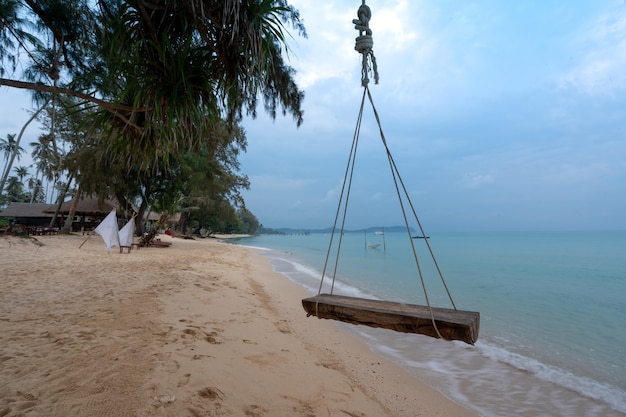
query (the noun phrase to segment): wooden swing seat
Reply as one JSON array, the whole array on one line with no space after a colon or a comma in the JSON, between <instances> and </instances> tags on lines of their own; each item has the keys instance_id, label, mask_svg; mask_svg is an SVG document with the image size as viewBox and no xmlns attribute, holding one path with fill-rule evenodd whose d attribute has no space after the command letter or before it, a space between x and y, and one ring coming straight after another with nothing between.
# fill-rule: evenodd
<instances>
[{"instance_id":1,"label":"wooden swing seat","mask_svg":"<svg viewBox=\"0 0 626 417\"><path fill-rule=\"evenodd\" d=\"M422 334L436 338L440 338L432 323L431 310L426 306L327 294L321 294L301 300L306 313L320 318L337 320L349 323L384 328L400 332ZM438 331L445 340L459 340L472 345L478 340L480 313L478 312L432 307L432 312Z\"/></svg>"}]
</instances>

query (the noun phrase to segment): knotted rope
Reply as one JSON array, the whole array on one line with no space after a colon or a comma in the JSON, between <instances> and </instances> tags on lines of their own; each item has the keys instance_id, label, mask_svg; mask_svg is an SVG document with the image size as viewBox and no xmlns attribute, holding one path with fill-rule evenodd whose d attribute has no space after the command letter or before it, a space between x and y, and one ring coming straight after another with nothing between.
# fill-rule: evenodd
<instances>
[{"instance_id":1,"label":"knotted rope","mask_svg":"<svg viewBox=\"0 0 626 417\"><path fill-rule=\"evenodd\" d=\"M362 86L366 87L369 82L368 74L372 72L374 77L375 83L378 84L379 78L376 61L372 48L373 48L373 43L372 32L369 26L369 21L371 18L371 9L365 4L365 0L363 0L362 3L357 12L358 19L353 19L353 24L355 25L355 29L359 31L359 35L356 39L355 50L362 54Z\"/></svg>"},{"instance_id":2,"label":"knotted rope","mask_svg":"<svg viewBox=\"0 0 626 417\"><path fill-rule=\"evenodd\" d=\"M376 62L372 49L373 45L372 32L369 28L369 21L371 17L371 10L363 1L357 12L359 18L352 21L359 33L356 42L355 50L362 54L362 85L364 89L350 153L332 231L318 292L318 297L321 293L333 245L333 241L340 216L342 216L330 293L333 294L340 252L344 233L344 229L355 166L356 155L362 122L364 106L367 97L370 101L379 130L380 136L386 152L392 176L402 212L410 244L427 305L429 310L432 324L438 338L444 339L438 328L428 294L424 277L419 261L413 240L405 205L405 199L408 204L423 236L426 236L419 220L404 183L387 144L382 128L381 122L368 86L369 82L368 73L373 72L375 83L378 84L379 79ZM454 309L456 308L428 240L424 239L425 242ZM319 296L316 301L315 314L319 319L319 305L320 301ZM341 215L342 205L344 210Z\"/></svg>"}]
</instances>

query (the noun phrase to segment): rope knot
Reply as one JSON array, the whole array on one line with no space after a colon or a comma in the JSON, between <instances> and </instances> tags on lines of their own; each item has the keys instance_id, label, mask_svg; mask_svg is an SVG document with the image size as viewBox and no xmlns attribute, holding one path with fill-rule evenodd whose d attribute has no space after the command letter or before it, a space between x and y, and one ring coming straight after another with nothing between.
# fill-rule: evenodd
<instances>
[{"instance_id":1,"label":"rope knot","mask_svg":"<svg viewBox=\"0 0 626 417\"><path fill-rule=\"evenodd\" d=\"M358 30L360 35L367 35L371 37L372 32L369 28L369 21L371 18L371 11L369 7L363 3L359 8L357 12L358 19L353 19L353 24L355 24L355 29Z\"/></svg>"},{"instance_id":2,"label":"rope knot","mask_svg":"<svg viewBox=\"0 0 626 417\"><path fill-rule=\"evenodd\" d=\"M365 0L364 0L357 12L358 19L353 19L352 22L355 26L355 29L359 31L359 35L356 39L355 50L363 55L362 62L362 84L365 88L369 83L368 72L373 72L375 83L378 84L379 78L377 68L376 60L372 49L373 45L372 31L369 27L369 21L371 18L371 9L365 4Z\"/></svg>"},{"instance_id":3,"label":"rope knot","mask_svg":"<svg viewBox=\"0 0 626 417\"><path fill-rule=\"evenodd\" d=\"M362 36L358 36L356 39L355 50L362 54L366 54L370 52L373 47L373 39L371 35L366 35Z\"/></svg>"}]
</instances>

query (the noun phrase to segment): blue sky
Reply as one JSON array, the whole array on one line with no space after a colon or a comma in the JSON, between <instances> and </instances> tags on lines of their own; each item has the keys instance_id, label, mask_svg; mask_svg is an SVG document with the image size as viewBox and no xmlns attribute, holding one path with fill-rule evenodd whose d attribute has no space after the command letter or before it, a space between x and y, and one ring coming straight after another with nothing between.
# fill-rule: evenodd
<instances>
[{"instance_id":1,"label":"blue sky","mask_svg":"<svg viewBox=\"0 0 626 417\"><path fill-rule=\"evenodd\" d=\"M536 1L368 0L380 83L369 85L387 142L425 231L626 230L626 5L624 0ZM249 176L253 187L243 193L249 208L266 227L328 228L333 222L363 91L360 81L360 56L354 49L355 30L352 23L361 0L335 1L292 0L307 28L309 39L294 38L289 62L298 72L296 80L305 93L305 123L298 129L291 118L279 116L274 122L260 112L258 119L245 121L249 149L241 159L243 172ZM388 165L370 106L366 103L346 226L350 228L399 225L403 222ZM0 91L0 136L17 132L28 117L23 109L32 107L27 94L2 87ZM40 131L30 127L22 142L23 146L35 140Z\"/></svg>"},{"instance_id":2,"label":"blue sky","mask_svg":"<svg viewBox=\"0 0 626 417\"><path fill-rule=\"evenodd\" d=\"M626 4L622 1L421 1L369 0L375 53L381 80L370 88L386 140L425 230L430 231L593 230L626 230ZM353 48L357 32L351 23L361 1L319 1L294 0L307 28L309 39L295 39L290 63L298 72L297 80L305 92L305 123L298 129L289 117L270 121L266 116L245 123L250 147L242 160L243 171L251 177L252 189L244 194L249 208L266 227L328 227L333 222L363 91L360 82L360 56ZM403 224L390 172L370 106L366 105L356 161L355 178L347 216L347 228Z\"/></svg>"}]
</instances>

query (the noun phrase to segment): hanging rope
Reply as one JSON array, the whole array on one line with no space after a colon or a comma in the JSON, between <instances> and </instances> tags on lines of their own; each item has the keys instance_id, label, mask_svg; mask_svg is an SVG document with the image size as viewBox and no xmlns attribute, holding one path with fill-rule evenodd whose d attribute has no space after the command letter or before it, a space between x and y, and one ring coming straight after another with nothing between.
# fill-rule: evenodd
<instances>
[{"instance_id":1,"label":"hanging rope","mask_svg":"<svg viewBox=\"0 0 626 417\"><path fill-rule=\"evenodd\" d=\"M375 84L378 84L379 78L376 61L372 48L373 48L373 43L372 32L369 26L369 21L371 18L371 9L365 4L365 0L363 0L362 3L357 12L358 19L353 19L353 24L355 25L355 29L359 31L359 35L356 40L355 50L362 54L362 86L366 87L369 83L368 73L373 73Z\"/></svg>"},{"instance_id":2,"label":"hanging rope","mask_svg":"<svg viewBox=\"0 0 626 417\"><path fill-rule=\"evenodd\" d=\"M337 229L337 225L341 211L342 204L344 201L344 191L346 195L343 212L338 244L331 284L330 294L333 294L339 258L343 237L349 197L352 183L353 176L361 124L366 94L366 91L364 90L361 103L349 156L347 164L339 200L334 221L327 253L317 294L321 294L330 256L332 249L335 233ZM319 316L319 299L316 303L316 316Z\"/></svg>"},{"instance_id":3,"label":"hanging rope","mask_svg":"<svg viewBox=\"0 0 626 417\"><path fill-rule=\"evenodd\" d=\"M375 106L368 86L369 82L368 74L372 72L377 85L379 79L376 62L372 49L373 45L372 33L369 27L369 21L371 17L371 11L364 1L359 8L357 14L360 19L354 19L355 29L359 30L359 35L356 39L355 50L362 54L362 85L364 89L352 143L336 213L327 254L322 273L322 277L318 291L321 294L340 214L342 214L341 226L332 279L330 295L334 290L337 269L343 236L348 204L354 171L356 154L362 121L365 100L367 96L372 107L383 145L385 149L408 235L414 259L433 326L439 338L444 339L437 326L426 286L422 270L411 234L404 201L405 199L417 223L422 236L426 236L388 146L382 128L379 116ZM452 306L456 311L456 307L428 240L424 239L429 252ZM316 304L316 314L319 318L319 298ZM343 203L343 213L341 209Z\"/></svg>"},{"instance_id":4,"label":"hanging rope","mask_svg":"<svg viewBox=\"0 0 626 417\"><path fill-rule=\"evenodd\" d=\"M377 122L382 142L385 148L395 187L400 205L415 263L421 283L426 303L429 310L431 320L433 327L439 338L446 340L441 334L436 323L433 312L421 267L410 231L410 227L407 216L400 188L398 184L402 185L402 191L406 200L411 208L415 219L419 226L422 236L426 236L418 218L403 181L387 144L382 128L379 117L369 90L369 88L365 87L370 102ZM427 238L424 239L430 254L453 308L456 310L456 307L430 245Z\"/></svg>"}]
</instances>

